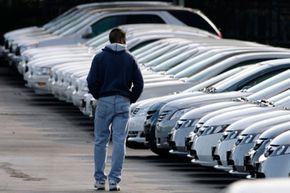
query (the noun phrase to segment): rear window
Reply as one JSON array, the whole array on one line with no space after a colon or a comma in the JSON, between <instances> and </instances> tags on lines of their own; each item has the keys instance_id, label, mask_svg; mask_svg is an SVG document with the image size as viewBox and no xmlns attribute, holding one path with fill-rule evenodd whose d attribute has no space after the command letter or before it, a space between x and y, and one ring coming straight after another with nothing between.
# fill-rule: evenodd
<instances>
[{"instance_id":1,"label":"rear window","mask_svg":"<svg viewBox=\"0 0 290 193\"><path fill-rule=\"evenodd\" d=\"M219 35L211 25L204 19L199 15L193 12L188 11L184 11L174 10L173 11L169 11L172 15L181 21L185 24L189 26L190 26L202 29L212 33L216 35Z\"/></svg>"}]
</instances>

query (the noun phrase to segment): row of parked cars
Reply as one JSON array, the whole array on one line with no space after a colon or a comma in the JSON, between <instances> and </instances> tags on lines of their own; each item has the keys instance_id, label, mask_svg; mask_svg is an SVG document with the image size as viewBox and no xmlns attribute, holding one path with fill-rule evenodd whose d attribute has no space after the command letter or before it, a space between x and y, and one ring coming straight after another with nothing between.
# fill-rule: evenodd
<instances>
[{"instance_id":1,"label":"row of parked cars","mask_svg":"<svg viewBox=\"0 0 290 193\"><path fill-rule=\"evenodd\" d=\"M222 39L221 34L213 23L199 11L160 2L118 2L116 3L94 3L77 6L41 27L30 27L9 32L4 35L5 41L1 51L9 58L10 63L23 76L27 86L33 88L37 94L52 94L59 99L75 105L87 116L93 117L96 101L88 91L86 79L92 59L96 53L108 43L108 34L110 29L117 26L126 31L128 48L136 58L143 74L145 85L140 101L131 105L131 114L128 124L129 132L126 145L134 148L144 144L157 154L162 156L171 155L190 157L193 163L208 166L227 171L234 175L239 175L251 177L289 177L290 171L290 139L290 114L288 110L290 106L289 94L290 80L290 51L285 48L274 47L257 43L230 39Z\"/></svg>"}]
</instances>

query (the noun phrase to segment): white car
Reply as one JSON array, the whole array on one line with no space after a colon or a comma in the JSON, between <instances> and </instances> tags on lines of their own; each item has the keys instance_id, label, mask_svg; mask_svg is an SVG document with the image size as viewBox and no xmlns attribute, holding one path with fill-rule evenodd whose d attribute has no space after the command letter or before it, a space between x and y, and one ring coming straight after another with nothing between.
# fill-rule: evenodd
<instances>
[{"instance_id":1,"label":"white car","mask_svg":"<svg viewBox=\"0 0 290 193\"><path fill-rule=\"evenodd\" d=\"M97 35L105 31L121 24L132 23L164 23L178 25L188 25L209 30L219 35L220 33L211 21L201 13L195 10L173 6L148 6L136 5L131 7L129 6L120 4L118 7L110 8L110 6L103 9L96 7L89 9L84 9L74 14L70 17L66 18L67 25L59 26L52 30L53 32L45 33L45 35L40 34L38 37L25 35L14 37L12 43L12 51L17 54L21 54L23 50L33 47L39 47L53 45L83 43L86 39ZM184 14L191 18L202 18L205 22L202 24L197 23L192 20L188 21L183 18ZM105 22L108 25L104 25Z\"/></svg>"},{"instance_id":2,"label":"white car","mask_svg":"<svg viewBox=\"0 0 290 193\"><path fill-rule=\"evenodd\" d=\"M85 76L78 78L75 82L74 89L72 97L72 103L82 111L82 107L83 109L85 106L84 99L84 95L88 93L87 81L86 80L87 76Z\"/></svg>"},{"instance_id":3,"label":"white car","mask_svg":"<svg viewBox=\"0 0 290 193\"><path fill-rule=\"evenodd\" d=\"M186 84L180 81L176 81L165 78L164 79L160 73L160 75L151 73L148 73L147 69L142 69L142 73L144 74L145 84L145 88L143 94L141 95L141 99L146 99L146 98L158 96L170 93L170 92L183 90L191 86L190 84ZM168 43L167 41L170 41L170 43L182 44L184 43L188 44L186 46L190 43L196 44L200 42L202 42L202 40L191 42L188 40L176 41L176 39L172 39L166 40L168 39L159 41L161 44ZM156 42L154 42L137 50L133 53L135 54L136 52L137 56L137 60L140 55L139 50L141 50L146 51L151 50L151 53L154 53L151 49L154 49L151 44L156 45ZM143 131L143 126L139 128L133 128L133 129L132 133L136 133L134 135ZM160 63L163 60L166 62L166 58L175 56L171 53L166 56L162 55L162 60L160 58L159 61ZM213 43L215 44L219 41L215 41L215 39L205 39L210 41L207 41L212 44ZM221 76L220 78L216 78L215 81L221 80ZM129 127L129 134L130 132L132 127ZM176 50L172 50L176 55ZM203 48L206 49L210 49L210 47ZM169 49L173 49L170 46ZM144 116L144 120L145 118L147 116ZM145 47L149 50L147 50L144 47ZM234 42L236 41L232 41L230 42ZM176 59L175 62L177 62ZM198 90L197 87L196 90Z\"/></svg>"},{"instance_id":4,"label":"white car","mask_svg":"<svg viewBox=\"0 0 290 193\"><path fill-rule=\"evenodd\" d=\"M229 160L231 159L232 160L233 168L234 169L229 172L232 174L244 175L244 174L248 175L250 171L247 171L245 166L244 163L244 158L245 156L254 145L256 140L258 139L261 133L267 130L273 126L279 124L286 122L290 120L290 114L288 111L288 115L282 115L275 117L265 119L267 120L258 121L255 123L245 128L240 134L232 150L230 155Z\"/></svg>"},{"instance_id":5,"label":"white car","mask_svg":"<svg viewBox=\"0 0 290 193\"><path fill-rule=\"evenodd\" d=\"M198 136L192 143L191 150L195 159L191 161L195 163L213 166L218 164L217 159L213 159L212 155L213 151L212 147L217 145L222 136L223 133L218 133L213 129L222 127L224 128L221 132L225 131L230 125L239 120L256 114L276 110L272 107L267 106L263 108L259 107L261 106L258 106L247 109L234 112L236 113L231 113L231 112L218 115L208 120L202 124L203 129L199 128L198 132ZM278 92L278 93L289 88L289 82L288 84L289 79L286 79L283 83L285 84L277 83L277 85L273 85L266 89L260 91L248 97L249 98L255 96L259 96L261 99L261 94L267 95L266 93L273 95ZM231 144L229 140L223 148L223 154L220 154L220 162L224 158L226 153L225 149L229 148ZM233 133L230 139L234 140L237 136L237 133Z\"/></svg>"},{"instance_id":6,"label":"white car","mask_svg":"<svg viewBox=\"0 0 290 193\"><path fill-rule=\"evenodd\" d=\"M163 149L169 149L169 145L167 139L168 135L178 119L185 113L194 108L200 107L200 106L216 102L225 101L229 101L236 98L249 95L249 93L235 92L228 92L226 93L221 93L207 94L200 96L184 98L184 99L175 100L171 102L166 103L160 110L156 127L155 135L156 139L157 147Z\"/></svg>"},{"instance_id":7,"label":"white car","mask_svg":"<svg viewBox=\"0 0 290 193\"><path fill-rule=\"evenodd\" d=\"M226 102L222 102L206 105L192 110L188 112L181 116L172 130L168 137L169 141L168 141L170 148L170 153L176 155L181 155L186 156L187 154L186 141L187 136L193 131L197 123L200 119L202 117L207 114L217 110L226 108L228 107L241 106L242 104L232 101L228 101Z\"/></svg>"},{"instance_id":8,"label":"white car","mask_svg":"<svg viewBox=\"0 0 290 193\"><path fill-rule=\"evenodd\" d=\"M217 164L216 160L212 160L212 146L216 145L221 137L224 130L231 124L236 121L245 117L254 115L258 113L270 111L273 109L271 108L250 107L248 108L240 109L223 113L212 118L206 121L199 130L197 134L197 138L193 142L191 149L195 153L194 158L191 163L194 163L209 166L213 166Z\"/></svg>"},{"instance_id":9,"label":"white car","mask_svg":"<svg viewBox=\"0 0 290 193\"><path fill-rule=\"evenodd\" d=\"M239 135L243 130L252 124L259 121L287 114L287 112L285 111L271 111L269 112L262 112L262 113L241 119L231 124L223 133L216 146L213 146L212 154L213 158L213 159L217 160L217 164L214 168L221 169L226 171L230 171L232 168L230 164L229 166L228 157L230 152L236 142Z\"/></svg>"},{"instance_id":10,"label":"white car","mask_svg":"<svg viewBox=\"0 0 290 193\"><path fill-rule=\"evenodd\" d=\"M157 119L158 113L160 109L161 105L157 108L154 108L158 106L159 105L154 105L156 106L149 108L148 106L148 111L153 112L155 113L151 115L150 116L150 120L146 122L151 123L149 124L145 124L144 130L145 134L145 143L149 143L150 140L151 145L155 143L152 143L154 140L150 138L154 138L154 132L150 132L150 131L155 129L154 126L156 122L155 120ZM274 60L267 62L262 62L261 65L265 63L265 67L259 67L262 68L260 69L265 68L265 73L267 73L267 68L271 69L273 67L274 69L276 64L279 69L279 62L281 66L284 62L286 66L288 61L287 59L281 59L280 62L278 60ZM200 89L205 87L203 86L209 86L210 84L215 83L219 80L222 80L217 77L216 76L213 80L206 81L204 82L199 85L203 87L200 87L198 85L193 87L193 89L188 89L187 92L191 92ZM143 127L140 128L136 127L134 128L130 127L129 132L131 131L135 131L142 132L143 128ZM231 88L230 84L223 87L222 86L219 88L214 88L219 90L217 91L220 91L223 89ZM256 92L263 87L262 85L256 89L250 89L250 92ZM258 99L261 99L260 96L253 95L253 100ZM238 89L237 85L233 84L232 85L232 89ZM133 122L134 122L134 117L128 121ZM171 101L172 100L168 101L164 101L164 104ZM173 125L168 129L172 129L174 125ZM271 65L270 66L267 67L266 63L267 64ZM275 66L269 67L271 66L272 63ZM253 74L256 73L253 69ZM251 74L251 71L247 72ZM251 77L254 79L255 77L256 76ZM156 101L157 104L160 101ZM249 100L252 100L252 99L249 98ZM140 124L142 126L143 124L144 123ZM146 116L144 116L145 120ZM137 115L135 116L138 116L138 112ZM284 67L287 68L287 66ZM261 95L264 96L264 95L265 94Z\"/></svg>"},{"instance_id":11,"label":"white car","mask_svg":"<svg viewBox=\"0 0 290 193\"><path fill-rule=\"evenodd\" d=\"M219 163L215 167L218 169L226 170L230 170L231 168L228 163L228 156L236 141L238 136L243 129L248 126L261 118L261 119L266 118L263 116L269 116L269 114L264 114L260 116L259 115L243 119L239 120L228 127L225 131L217 144L214 148L213 153L213 158ZM268 98L267 100L277 108L283 109L287 103L280 103L285 97L289 95L289 77L288 79L285 72L280 74L283 76L278 75L261 83L262 84L265 82L271 83L273 81L278 83L268 87L268 88L259 92L248 97L248 99L253 100L256 95L256 100L260 98ZM277 94L271 97L267 96L267 92L273 94ZM271 105L261 105L264 106L273 106ZM256 85L259 87L260 84ZM280 79L282 78L287 80Z\"/></svg>"},{"instance_id":12,"label":"white car","mask_svg":"<svg viewBox=\"0 0 290 193\"><path fill-rule=\"evenodd\" d=\"M220 193L250 193L248 192L255 193L288 193L290 188L290 180L286 178L282 179L278 179L266 179L246 180L240 180L231 184Z\"/></svg>"},{"instance_id":13,"label":"white car","mask_svg":"<svg viewBox=\"0 0 290 193\"><path fill-rule=\"evenodd\" d=\"M248 153L245 158L245 165L247 170L250 171L251 176L246 176L250 178L255 178L256 176L255 174L256 170L255 165L259 158L265 151L267 147L274 138L283 133L290 130L290 121L284 123L276 125L270 128L266 131L262 133L256 141L254 146Z\"/></svg>"},{"instance_id":14,"label":"white car","mask_svg":"<svg viewBox=\"0 0 290 193\"><path fill-rule=\"evenodd\" d=\"M257 177L273 178L276 177L284 177L288 178L289 177L290 169L290 165L289 156L290 148L289 150L290 143L289 139L290 137L290 131L287 131L279 135L272 140L264 153L259 159L258 166L256 166L257 168Z\"/></svg>"},{"instance_id":15,"label":"white car","mask_svg":"<svg viewBox=\"0 0 290 193\"><path fill-rule=\"evenodd\" d=\"M272 76L278 72L283 69L289 69L290 65L286 65L289 60L283 59L285 60L273 60L273 62L268 62L262 63L265 65L257 66L257 68L255 72L255 68L251 69L244 69L245 73L241 72L241 74L237 74L233 77L230 77L220 83L216 84L219 85L214 89L220 91L218 92L230 90L229 91L242 89L241 87L245 86L244 84L255 82L255 83L259 82L259 79L265 79L265 77L269 77L272 73ZM179 117L175 115L170 118L170 123L166 119L162 122L159 118L158 129L159 133L156 132L156 136L157 140L161 141L165 147L166 142L165 141L164 143L166 132L168 136L168 130L171 130L176 122L176 118L180 118L180 114ZM187 99L188 102L182 101L178 101L173 105L174 104L167 105L173 107L178 106L179 111L186 111L190 110L191 106L191 101ZM162 113L162 108L160 112L160 117L163 116ZM271 64L268 67L267 64ZM171 113L166 113L169 114ZM173 125L171 124L174 123Z\"/></svg>"},{"instance_id":16,"label":"white car","mask_svg":"<svg viewBox=\"0 0 290 193\"><path fill-rule=\"evenodd\" d=\"M88 52L89 48L85 51L76 54L74 48L72 53L60 52L60 54L54 53L53 47L52 50L53 52L47 56L47 52L49 54L47 47L44 52L37 52L37 59L34 53L31 60L27 63L28 69L25 73L25 80L27 80L29 85L31 85L36 91L40 92L40 91L44 92L48 90L45 86L47 84L47 80L49 76L49 71L52 67L66 63L68 65L72 64L80 66L86 66L91 63L86 60L92 60L94 53ZM151 36L150 33L155 35L154 39L158 39L164 38L169 36L165 35L172 32L171 36L185 36L185 33L191 32L191 35L187 35L190 37L194 37L196 36L194 32L200 32L197 34L200 38L204 34L208 34L208 33L194 28L184 27L180 28L185 30L184 34L181 30L175 33L173 31L179 28L175 26L161 25L153 25L155 24L147 25L143 25L139 25L121 26L123 28L130 34L131 30L145 30L142 28L153 28L154 30L148 29L145 33L141 34L132 34L128 36L128 48L130 49L140 43L147 41L149 39L148 35ZM103 41L97 40L99 45L94 45L99 47L103 47L106 42L107 44L107 39L101 40ZM130 43L130 40L132 40L140 35L138 42L134 42ZM169 81L173 78L167 78L163 76L162 82L163 81ZM155 79L155 83L157 81L161 81L160 79ZM155 27L161 30L158 31L154 29ZM40 70L46 69L45 73ZM177 82L175 83L181 85L181 82ZM87 62L83 64L82 60ZM75 63L79 60L79 64ZM71 50L71 47L68 48ZM41 83L41 87L39 86ZM185 83L182 84L186 85Z\"/></svg>"},{"instance_id":17,"label":"white car","mask_svg":"<svg viewBox=\"0 0 290 193\"><path fill-rule=\"evenodd\" d=\"M266 62L265 65L253 65L253 67L242 70L238 73L234 75L229 77L220 83L217 84L217 86L213 85L210 89L219 90L228 90L241 89L234 86L238 85L241 86L241 82L245 83L249 82L249 85L252 85L251 81L257 83L265 77L269 77L269 74L276 74L278 69L277 70L276 66L268 67L267 66ZM188 126L188 121L193 120L197 121L201 116L205 115L207 111L211 111L219 109L220 105L226 107L228 103L218 103L218 105L208 105L209 110L200 108L190 111L180 118L180 119L176 124L174 128L173 128L169 137L170 143L173 149L172 153L178 153L178 149L181 150L185 154L186 149L184 140L191 130ZM259 89L266 88L275 82L283 80L283 76L285 78L290 75L290 70L285 71L287 72L280 73L276 76L272 77L272 81L265 81L269 84L262 84L262 86L257 85L253 87L250 91L258 92L258 90L254 87L258 87ZM281 59L281 66L283 69L283 60L286 64L287 60L285 59ZM271 72L271 67L273 67L273 72ZM195 125L191 123L192 127ZM194 116L191 119L190 116ZM287 68L287 65L284 67ZM229 83L225 82L228 81Z\"/></svg>"},{"instance_id":18,"label":"white car","mask_svg":"<svg viewBox=\"0 0 290 193\"><path fill-rule=\"evenodd\" d=\"M207 69L192 75L192 76L185 80L189 82L194 82L198 83L208 79L208 78L216 75L230 68L247 64L254 64L262 61L281 58L289 58L290 56L290 52L288 51L275 51L271 52L261 51L261 52L241 54L226 59L218 63L207 68Z\"/></svg>"}]
</instances>

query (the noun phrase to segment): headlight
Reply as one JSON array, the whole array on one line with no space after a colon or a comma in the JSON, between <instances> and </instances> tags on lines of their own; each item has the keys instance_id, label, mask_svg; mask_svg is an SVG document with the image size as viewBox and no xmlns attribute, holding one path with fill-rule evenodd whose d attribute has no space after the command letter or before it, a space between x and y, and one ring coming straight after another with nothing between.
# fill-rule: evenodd
<instances>
[{"instance_id":1,"label":"headlight","mask_svg":"<svg viewBox=\"0 0 290 193\"><path fill-rule=\"evenodd\" d=\"M198 120L190 119L186 120L188 119L181 119L183 120L178 120L174 128L174 129L178 130L176 129L185 128L196 126L194 125L196 124Z\"/></svg>"},{"instance_id":2,"label":"headlight","mask_svg":"<svg viewBox=\"0 0 290 193\"><path fill-rule=\"evenodd\" d=\"M290 153L290 150L289 145L283 145L279 146L273 153L272 156L278 156L288 154Z\"/></svg>"},{"instance_id":3,"label":"headlight","mask_svg":"<svg viewBox=\"0 0 290 193\"><path fill-rule=\"evenodd\" d=\"M280 146L278 145L271 145L267 147L265 152L264 153L264 157L268 157L272 155L275 150L278 150L276 149Z\"/></svg>"},{"instance_id":4,"label":"headlight","mask_svg":"<svg viewBox=\"0 0 290 193\"><path fill-rule=\"evenodd\" d=\"M245 137L245 135L239 135L236 142L235 143L236 146L240 144Z\"/></svg>"},{"instance_id":5,"label":"headlight","mask_svg":"<svg viewBox=\"0 0 290 193\"><path fill-rule=\"evenodd\" d=\"M204 132L208 127L209 126L202 126L200 127L199 127L196 133L197 136L199 136L203 134Z\"/></svg>"},{"instance_id":6,"label":"headlight","mask_svg":"<svg viewBox=\"0 0 290 193\"><path fill-rule=\"evenodd\" d=\"M160 111L158 117L158 122L160 122L164 120L165 118L165 120L168 119L170 119L168 118L172 116L170 115L172 115L174 111L172 110L166 110L164 111Z\"/></svg>"},{"instance_id":7,"label":"headlight","mask_svg":"<svg viewBox=\"0 0 290 193\"><path fill-rule=\"evenodd\" d=\"M223 135L219 141L221 142L223 141L236 139L239 135L241 131L237 130L233 131L227 131L223 133Z\"/></svg>"},{"instance_id":8,"label":"headlight","mask_svg":"<svg viewBox=\"0 0 290 193\"><path fill-rule=\"evenodd\" d=\"M232 132L225 132L227 131L223 132L222 136L219 140L218 142L220 143L221 142L227 139L228 137L231 133Z\"/></svg>"},{"instance_id":9,"label":"headlight","mask_svg":"<svg viewBox=\"0 0 290 193\"><path fill-rule=\"evenodd\" d=\"M184 128L189 127L194 127L198 121L199 120L189 119L191 120L187 120L183 125Z\"/></svg>"},{"instance_id":10,"label":"headlight","mask_svg":"<svg viewBox=\"0 0 290 193\"><path fill-rule=\"evenodd\" d=\"M253 146L253 150L258 150L256 149L260 148L264 141L265 140L258 139L255 143L254 148Z\"/></svg>"},{"instance_id":11,"label":"headlight","mask_svg":"<svg viewBox=\"0 0 290 193\"><path fill-rule=\"evenodd\" d=\"M148 109L150 108L146 107L141 107L143 108L138 108L140 109L136 112L135 116L137 114L139 116L143 116L147 115Z\"/></svg>"},{"instance_id":12,"label":"headlight","mask_svg":"<svg viewBox=\"0 0 290 193\"><path fill-rule=\"evenodd\" d=\"M211 126L207 127L203 133L203 135L207 135L219 133L223 132L229 125L227 124L228 125L223 125Z\"/></svg>"},{"instance_id":13,"label":"headlight","mask_svg":"<svg viewBox=\"0 0 290 193\"><path fill-rule=\"evenodd\" d=\"M285 155L290 153L290 146L288 145L269 145L264 154L265 157L269 157L278 156Z\"/></svg>"},{"instance_id":14,"label":"headlight","mask_svg":"<svg viewBox=\"0 0 290 193\"><path fill-rule=\"evenodd\" d=\"M47 67L38 67L40 68L35 68L34 71L35 74L38 75L50 75L51 73L51 68Z\"/></svg>"},{"instance_id":15,"label":"headlight","mask_svg":"<svg viewBox=\"0 0 290 193\"><path fill-rule=\"evenodd\" d=\"M175 125L173 129L171 130L176 130L181 128L181 127L184 123L185 122L187 121L185 120L178 120Z\"/></svg>"},{"instance_id":16,"label":"headlight","mask_svg":"<svg viewBox=\"0 0 290 193\"><path fill-rule=\"evenodd\" d=\"M176 119L180 118L183 114L189 111L189 109L183 109L176 111L170 118L170 120Z\"/></svg>"},{"instance_id":17,"label":"headlight","mask_svg":"<svg viewBox=\"0 0 290 193\"><path fill-rule=\"evenodd\" d=\"M240 133L240 131L233 131L235 132L231 132L228 138L229 140L234 139L236 139Z\"/></svg>"},{"instance_id":18,"label":"headlight","mask_svg":"<svg viewBox=\"0 0 290 193\"><path fill-rule=\"evenodd\" d=\"M242 144L246 144L251 143L253 142L255 137L257 136L253 134L249 134L248 136L247 134L241 142Z\"/></svg>"},{"instance_id":19,"label":"headlight","mask_svg":"<svg viewBox=\"0 0 290 193\"><path fill-rule=\"evenodd\" d=\"M203 125L203 123L201 122L197 122L194 127L193 130L194 134L195 132L196 134Z\"/></svg>"}]
</instances>

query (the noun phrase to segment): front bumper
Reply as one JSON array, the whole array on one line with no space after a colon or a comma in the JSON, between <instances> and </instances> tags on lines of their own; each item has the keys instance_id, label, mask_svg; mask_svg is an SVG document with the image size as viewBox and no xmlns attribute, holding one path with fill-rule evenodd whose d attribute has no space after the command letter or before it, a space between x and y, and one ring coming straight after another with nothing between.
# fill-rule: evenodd
<instances>
[{"instance_id":1,"label":"front bumper","mask_svg":"<svg viewBox=\"0 0 290 193\"><path fill-rule=\"evenodd\" d=\"M83 108L85 108L85 104L84 99L85 94L87 94L87 91L86 93L81 91L74 91L72 97L72 101L75 106L79 108L80 108L80 110Z\"/></svg>"},{"instance_id":2,"label":"front bumper","mask_svg":"<svg viewBox=\"0 0 290 193\"><path fill-rule=\"evenodd\" d=\"M221 138L222 134L223 133L215 133L217 134L206 135L202 135L197 138L196 139L193 145L193 148L196 152L200 162L209 162L211 166L217 165L217 160L213 160L212 153L212 147L216 145L217 145L219 139ZM213 163L214 165L212 165Z\"/></svg>"},{"instance_id":3,"label":"front bumper","mask_svg":"<svg viewBox=\"0 0 290 193\"><path fill-rule=\"evenodd\" d=\"M258 164L257 169L257 177L262 177L264 176L266 178L279 178L284 177L289 178L290 176L290 169L289 154L285 154L287 155L275 156L273 156L269 157L263 161Z\"/></svg>"},{"instance_id":4,"label":"front bumper","mask_svg":"<svg viewBox=\"0 0 290 193\"><path fill-rule=\"evenodd\" d=\"M156 135L156 144L159 149L169 149L168 137L170 132L174 126L176 122L175 120L163 120L165 121L158 122L156 126L155 137Z\"/></svg>"},{"instance_id":5,"label":"front bumper","mask_svg":"<svg viewBox=\"0 0 290 193\"><path fill-rule=\"evenodd\" d=\"M223 165L223 167L232 169L232 167L228 165L227 156L227 152L231 151L231 150L234 146L236 139L231 139L233 140L227 140L223 141L217 145L216 149L216 153L215 153L219 158L218 160L218 164L221 168Z\"/></svg>"},{"instance_id":6,"label":"front bumper","mask_svg":"<svg viewBox=\"0 0 290 193\"><path fill-rule=\"evenodd\" d=\"M27 83L29 86L30 87L34 89L35 93L40 94L50 94L49 88L48 83L49 85L48 79L49 81L49 76L47 75L28 75L26 81L27 79Z\"/></svg>"},{"instance_id":7,"label":"front bumper","mask_svg":"<svg viewBox=\"0 0 290 193\"><path fill-rule=\"evenodd\" d=\"M128 138L127 140L131 142L141 143L144 144L145 142L144 125L144 123L146 119L145 115L140 115L142 116L138 116L130 117L130 118L127 125L128 125Z\"/></svg>"},{"instance_id":8,"label":"front bumper","mask_svg":"<svg viewBox=\"0 0 290 193\"><path fill-rule=\"evenodd\" d=\"M244 164L244 157L249 151L252 147L253 147L254 143L249 143L247 144L240 144L233 149L232 154L232 159L234 162L233 170L237 172L244 173L249 173L249 172Z\"/></svg>"}]
</instances>

